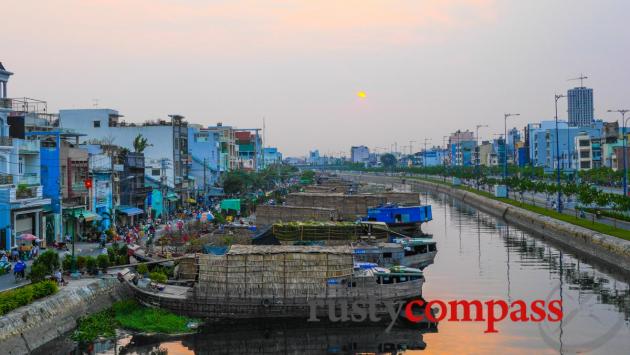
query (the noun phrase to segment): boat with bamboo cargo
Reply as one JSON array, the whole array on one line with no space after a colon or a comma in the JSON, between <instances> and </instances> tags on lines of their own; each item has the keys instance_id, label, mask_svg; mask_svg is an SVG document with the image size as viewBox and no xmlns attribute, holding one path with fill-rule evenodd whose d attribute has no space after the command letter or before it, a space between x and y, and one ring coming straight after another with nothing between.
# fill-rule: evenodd
<instances>
[{"instance_id":1,"label":"boat with bamboo cargo","mask_svg":"<svg viewBox=\"0 0 630 355\"><path fill-rule=\"evenodd\" d=\"M270 318L308 318L312 302L322 302L326 307L316 307L315 311L319 317L327 317L329 307L339 309L355 302L375 302L376 314L387 315L386 302L403 302L421 297L424 277L419 269L392 270L385 268L355 268L352 250L350 246L302 246L232 245L223 255L197 254L195 258L197 269L196 281L193 287L166 285L160 290L144 286L133 272L121 272L119 277L129 285L139 302L147 306L164 308L179 314L214 320L228 320Z\"/></svg>"},{"instance_id":2,"label":"boat with bamboo cargo","mask_svg":"<svg viewBox=\"0 0 630 355\"><path fill-rule=\"evenodd\" d=\"M252 240L252 244L257 245L276 245L296 242L317 241L324 241L330 243L340 242L345 244L359 240L387 240L392 232L390 231L385 223L373 222L326 222L304 221L302 222L282 222L276 223L262 230Z\"/></svg>"},{"instance_id":3,"label":"boat with bamboo cargo","mask_svg":"<svg viewBox=\"0 0 630 355\"><path fill-rule=\"evenodd\" d=\"M353 249L355 261L376 263L381 266L392 266L399 265L423 268L432 264L437 252L437 244L432 238L410 238L392 230L383 222L374 222L363 221L359 222L299 222L277 223L265 229L251 240L253 245L280 245L284 244L303 245L322 245L349 244Z\"/></svg>"}]
</instances>

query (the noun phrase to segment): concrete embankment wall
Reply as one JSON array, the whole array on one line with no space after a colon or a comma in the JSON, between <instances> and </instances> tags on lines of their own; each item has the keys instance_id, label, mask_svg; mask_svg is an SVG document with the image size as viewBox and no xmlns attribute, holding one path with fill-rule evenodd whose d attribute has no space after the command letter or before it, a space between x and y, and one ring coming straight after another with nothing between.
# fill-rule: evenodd
<instances>
[{"instance_id":1,"label":"concrete embankment wall","mask_svg":"<svg viewBox=\"0 0 630 355\"><path fill-rule=\"evenodd\" d=\"M10 312L0 318L0 353L13 355L18 354L27 354L47 343L67 333L75 328L79 318L99 311L111 306L113 302L130 296L128 289L114 277L101 279L86 279L71 282L68 286L63 287L56 294Z\"/></svg>"},{"instance_id":2,"label":"concrete embankment wall","mask_svg":"<svg viewBox=\"0 0 630 355\"><path fill-rule=\"evenodd\" d=\"M256 223L260 225L271 224L278 222L307 221L330 221L331 219L336 220L339 218L336 210L332 208L308 207L290 206L281 206L259 205L256 210Z\"/></svg>"},{"instance_id":3,"label":"concrete embankment wall","mask_svg":"<svg viewBox=\"0 0 630 355\"><path fill-rule=\"evenodd\" d=\"M473 193L441 184L398 177L347 174L346 177L355 180L385 184L400 183L404 180L407 184L446 194L471 205L486 213L501 217L508 222L525 230L533 232L544 238L552 240L580 253L594 258L602 262L625 272L630 272L630 241L597 232L592 230L555 219Z\"/></svg>"}]
</instances>

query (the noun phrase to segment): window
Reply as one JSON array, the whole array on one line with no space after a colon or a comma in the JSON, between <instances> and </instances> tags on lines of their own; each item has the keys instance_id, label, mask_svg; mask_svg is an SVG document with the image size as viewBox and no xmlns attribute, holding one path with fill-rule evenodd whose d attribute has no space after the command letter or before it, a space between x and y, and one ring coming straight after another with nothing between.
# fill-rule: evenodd
<instances>
[{"instance_id":1,"label":"window","mask_svg":"<svg viewBox=\"0 0 630 355\"><path fill-rule=\"evenodd\" d=\"M160 176L160 169L152 169L151 174L153 176Z\"/></svg>"},{"instance_id":2,"label":"window","mask_svg":"<svg viewBox=\"0 0 630 355\"><path fill-rule=\"evenodd\" d=\"M585 169L590 169L590 161L583 161L582 163L581 161L580 168Z\"/></svg>"},{"instance_id":3,"label":"window","mask_svg":"<svg viewBox=\"0 0 630 355\"><path fill-rule=\"evenodd\" d=\"M100 121L98 120L94 121L93 122L93 127L95 128L99 128L100 126Z\"/></svg>"},{"instance_id":4,"label":"window","mask_svg":"<svg viewBox=\"0 0 630 355\"><path fill-rule=\"evenodd\" d=\"M582 147L588 147L590 145L590 141L588 140L580 140L579 145Z\"/></svg>"},{"instance_id":5,"label":"window","mask_svg":"<svg viewBox=\"0 0 630 355\"><path fill-rule=\"evenodd\" d=\"M19 157L18 174L21 175L24 173L24 157L22 156Z\"/></svg>"},{"instance_id":6,"label":"window","mask_svg":"<svg viewBox=\"0 0 630 355\"><path fill-rule=\"evenodd\" d=\"M580 151L580 158L589 158L590 156L590 152L588 151Z\"/></svg>"}]
</instances>

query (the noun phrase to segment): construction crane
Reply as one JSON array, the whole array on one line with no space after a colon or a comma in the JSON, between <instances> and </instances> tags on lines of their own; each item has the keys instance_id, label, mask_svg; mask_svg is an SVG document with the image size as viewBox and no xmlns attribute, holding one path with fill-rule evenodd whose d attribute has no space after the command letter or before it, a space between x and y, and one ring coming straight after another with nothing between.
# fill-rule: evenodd
<instances>
[{"instance_id":1,"label":"construction crane","mask_svg":"<svg viewBox=\"0 0 630 355\"><path fill-rule=\"evenodd\" d=\"M588 79L588 77L583 75L583 73L581 73L579 77L570 79L567 80L569 81L580 80L580 87L584 87L583 85L583 81L584 79Z\"/></svg>"}]
</instances>

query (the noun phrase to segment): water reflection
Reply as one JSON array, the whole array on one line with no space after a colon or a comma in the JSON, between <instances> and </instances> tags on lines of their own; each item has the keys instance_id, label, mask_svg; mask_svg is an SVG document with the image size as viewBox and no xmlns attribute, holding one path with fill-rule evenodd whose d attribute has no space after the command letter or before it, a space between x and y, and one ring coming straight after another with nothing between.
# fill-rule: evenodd
<instances>
[{"instance_id":1,"label":"water reflection","mask_svg":"<svg viewBox=\"0 0 630 355\"><path fill-rule=\"evenodd\" d=\"M584 257L575 255L541 236L536 236L507 224L502 220L479 211L475 208L440 194L428 193L428 201L433 207L434 220L422 228L438 242L438 252L434 263L425 270L426 282L423 288L425 298L447 300L497 299L510 300L562 299L565 317L562 322L520 323L505 321L498 324L499 334L484 334L485 325L473 322L441 322L439 331L424 332L415 329L395 328L389 337L383 333L383 327L345 327L284 325L260 328L226 327L179 339L150 338L134 336L119 339L120 354L147 354L163 348L170 354L262 354L287 353L291 354L350 353L417 353L408 349L421 350L423 354L468 353L571 354L578 353L601 354L627 354L630 347L630 300L629 275L619 273ZM112 349L100 353L114 354Z\"/></svg>"},{"instance_id":2,"label":"water reflection","mask_svg":"<svg viewBox=\"0 0 630 355\"><path fill-rule=\"evenodd\" d=\"M427 284L423 294L433 298L500 298L508 300L563 299L565 316L562 322L554 323L542 322L540 326L520 323L505 324L501 333L497 336L479 335L485 345L496 351L527 352L532 349L545 353L570 353L583 352L625 354L630 348L630 290L628 284L629 275L619 273L582 256L578 256L539 236L535 236L507 224L502 220L478 211L474 207L452 199L446 196L433 194L431 198L435 215L445 215L444 220L429 226L428 231L445 230L452 233L438 236L440 253L427 273ZM450 340L463 331L455 325L442 322L440 333L427 338L427 343L446 352L458 348L441 337L451 336ZM456 233L458 238L455 242L448 238ZM457 262L460 267L453 267L452 262ZM457 285L458 290L453 292L453 285ZM466 324L458 327L469 328Z\"/></svg>"},{"instance_id":3,"label":"water reflection","mask_svg":"<svg viewBox=\"0 0 630 355\"><path fill-rule=\"evenodd\" d=\"M423 339L423 334L430 332L437 332L437 323L426 323L412 327L395 326L387 333L385 325L361 324L357 325L341 324L317 324L302 322L294 322L254 323L250 322L218 327L207 327L197 334L175 337L132 335L123 332L114 340L97 343L78 349L65 349L49 347L46 351L56 350L56 353L79 354L153 354L157 355L174 354L351 354L361 353L380 354L399 354L408 350L424 350L427 346Z\"/></svg>"}]
</instances>

